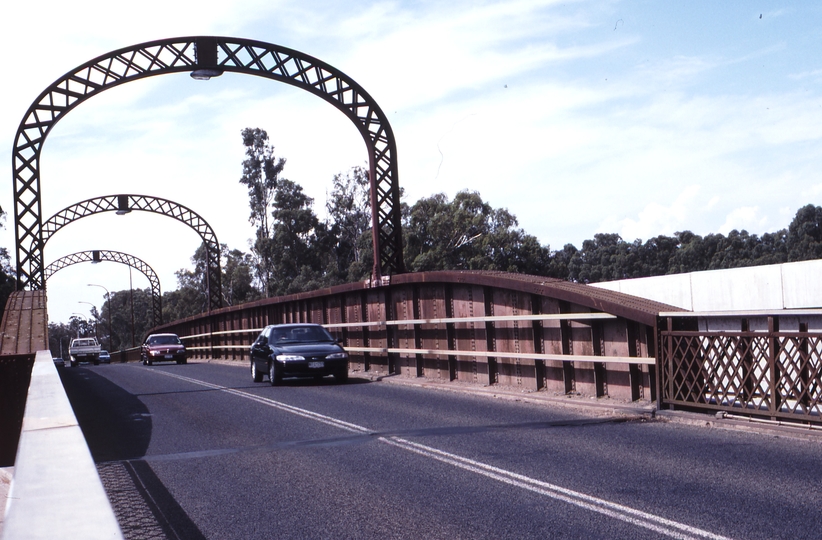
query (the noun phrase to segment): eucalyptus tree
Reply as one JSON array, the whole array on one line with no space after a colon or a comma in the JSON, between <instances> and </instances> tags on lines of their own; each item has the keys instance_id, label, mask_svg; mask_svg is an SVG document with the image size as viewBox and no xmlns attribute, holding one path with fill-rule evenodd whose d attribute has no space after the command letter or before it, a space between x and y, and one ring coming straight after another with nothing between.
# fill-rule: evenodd
<instances>
[{"instance_id":1,"label":"eucalyptus tree","mask_svg":"<svg viewBox=\"0 0 822 540\"><path fill-rule=\"evenodd\" d=\"M270 212L286 161L284 158L277 158L274 153L274 148L269 142L269 136L265 130L258 128L245 128L241 132L246 158L242 163L243 173L239 182L246 186L248 191L250 211L249 221L257 227L252 251L257 261L257 275L263 285L264 294L268 296L272 276L271 263L272 254Z\"/></svg>"}]
</instances>

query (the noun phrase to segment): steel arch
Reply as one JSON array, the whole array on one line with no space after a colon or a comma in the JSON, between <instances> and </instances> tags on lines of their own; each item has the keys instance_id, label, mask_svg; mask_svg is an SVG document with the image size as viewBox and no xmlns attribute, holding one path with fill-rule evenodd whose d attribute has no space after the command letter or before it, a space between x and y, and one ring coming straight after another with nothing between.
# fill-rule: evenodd
<instances>
[{"instance_id":1,"label":"steel arch","mask_svg":"<svg viewBox=\"0 0 822 540\"><path fill-rule=\"evenodd\" d=\"M12 160L14 175L15 226L17 257L18 289L29 287L36 289L44 287L41 201L40 196L40 156L45 139L52 128L63 116L84 101L102 91L124 83L160 74L209 70L213 76L226 71L261 76L289 84L308 91L322 98L344 113L355 125L364 139L369 152L370 192L372 212L372 240L374 245L373 280L378 283L383 274L403 273L400 201L395 137L386 116L377 104L361 86L342 72L320 60L295 50L259 41L228 37L194 36L153 41L117 50L98 57L67 73L43 91L29 108L17 130Z\"/></svg>"},{"instance_id":2,"label":"steel arch","mask_svg":"<svg viewBox=\"0 0 822 540\"><path fill-rule=\"evenodd\" d=\"M222 307L220 247L216 234L206 220L192 210L178 203L165 199L143 195L127 194L119 194L98 197L79 202L60 211L43 223L42 230L42 243L44 247L51 237L63 227L74 221L94 214L112 211L125 213L134 210L150 212L171 217L189 226L198 233L206 247L207 259L207 292L209 300L209 309L218 309Z\"/></svg>"},{"instance_id":3,"label":"steel arch","mask_svg":"<svg viewBox=\"0 0 822 540\"><path fill-rule=\"evenodd\" d=\"M155 272L147 263L136 257L122 252L103 250L93 250L91 251L79 252L65 256L48 265L44 270L44 276L46 280L58 271L72 265L84 262L96 262L109 261L125 264L143 273L149 280L151 288L153 327L162 324L162 310L160 282Z\"/></svg>"}]
</instances>

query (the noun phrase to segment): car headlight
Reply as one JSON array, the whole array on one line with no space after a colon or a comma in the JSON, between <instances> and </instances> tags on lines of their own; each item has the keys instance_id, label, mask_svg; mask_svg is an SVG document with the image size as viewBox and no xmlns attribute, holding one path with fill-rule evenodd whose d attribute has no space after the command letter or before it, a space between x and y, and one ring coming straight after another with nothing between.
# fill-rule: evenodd
<instances>
[{"instance_id":1,"label":"car headlight","mask_svg":"<svg viewBox=\"0 0 822 540\"><path fill-rule=\"evenodd\" d=\"M348 358L348 354L345 352L337 352L339 353L334 353L327 355L326 359L333 360L340 359L344 359Z\"/></svg>"},{"instance_id":2,"label":"car headlight","mask_svg":"<svg viewBox=\"0 0 822 540\"><path fill-rule=\"evenodd\" d=\"M297 355L281 354L283 355L277 355L276 358L277 360L282 362L297 361L304 361L305 359L303 356Z\"/></svg>"}]
</instances>

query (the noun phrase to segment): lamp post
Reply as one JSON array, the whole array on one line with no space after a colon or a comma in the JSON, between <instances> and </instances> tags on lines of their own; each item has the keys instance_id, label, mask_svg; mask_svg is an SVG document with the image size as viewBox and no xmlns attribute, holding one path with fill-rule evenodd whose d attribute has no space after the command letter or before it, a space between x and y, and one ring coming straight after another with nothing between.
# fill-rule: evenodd
<instances>
[{"instance_id":1,"label":"lamp post","mask_svg":"<svg viewBox=\"0 0 822 540\"><path fill-rule=\"evenodd\" d=\"M94 286L102 288L106 291L106 299L108 303L109 308L108 319L108 327L109 331L108 350L113 353L112 330L112 322L111 297L110 293L107 288L101 285L95 284L87 284L87 286Z\"/></svg>"},{"instance_id":2,"label":"lamp post","mask_svg":"<svg viewBox=\"0 0 822 540\"><path fill-rule=\"evenodd\" d=\"M78 301L78 303L88 304L88 305L92 306L93 310L92 314L93 313L98 311L97 310L96 305L90 302L82 301ZM94 331L95 329L95 339L97 339L98 338L97 323L95 319Z\"/></svg>"},{"instance_id":3,"label":"lamp post","mask_svg":"<svg viewBox=\"0 0 822 540\"><path fill-rule=\"evenodd\" d=\"M134 348L135 346L135 334L134 311L133 288L132 275L132 269L129 265L129 276L131 308L131 347Z\"/></svg>"},{"instance_id":4,"label":"lamp post","mask_svg":"<svg viewBox=\"0 0 822 540\"><path fill-rule=\"evenodd\" d=\"M88 320L86 316L82 314L75 312L73 312L72 315L75 315L81 318L86 322L86 327L88 324ZM80 338L80 329L78 325L78 330L77 337Z\"/></svg>"}]
</instances>

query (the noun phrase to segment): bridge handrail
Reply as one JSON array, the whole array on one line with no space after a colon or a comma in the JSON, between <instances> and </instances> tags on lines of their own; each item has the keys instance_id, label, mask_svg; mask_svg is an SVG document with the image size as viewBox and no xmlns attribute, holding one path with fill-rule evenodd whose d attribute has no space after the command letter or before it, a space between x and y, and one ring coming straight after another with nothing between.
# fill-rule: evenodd
<instances>
[{"instance_id":1,"label":"bridge handrail","mask_svg":"<svg viewBox=\"0 0 822 540\"><path fill-rule=\"evenodd\" d=\"M53 362L51 354L48 350L36 353L14 469L14 473L3 525L1 539L51 539L56 537L117 540L123 536L85 440Z\"/></svg>"},{"instance_id":2,"label":"bridge handrail","mask_svg":"<svg viewBox=\"0 0 822 540\"><path fill-rule=\"evenodd\" d=\"M345 346L346 350L353 352L384 354L404 354L439 355L494 358L498 357L524 359L633 364L638 365L655 365L655 358L649 357L570 355L543 353L524 353L501 351L487 351L439 349L367 347ZM396 326L430 324L447 324L483 322L528 322L554 320L562 321L573 320L593 320L614 319L618 317L607 313L592 312L587 313L536 314L520 315L460 317L374 321L322 324L327 329L356 327L383 328L389 326ZM219 331L182 336L180 340L189 340L206 337L260 333L264 328L243 329ZM231 350L243 350L249 347L251 343L240 345L215 344L207 346L188 346L187 350L196 351Z\"/></svg>"},{"instance_id":3,"label":"bridge handrail","mask_svg":"<svg viewBox=\"0 0 822 540\"><path fill-rule=\"evenodd\" d=\"M655 365L655 358L646 357L603 356L581 355L572 355L529 353L521 353L498 351L469 351L434 349L413 349L345 346L345 349L350 352L363 352L381 354L391 353L396 354L412 354L490 357L495 358L500 357L509 358L587 362ZM211 347L187 347L187 350L196 351L206 351L214 349L244 350L249 348L250 345L215 345Z\"/></svg>"},{"instance_id":4,"label":"bridge handrail","mask_svg":"<svg viewBox=\"0 0 822 540\"><path fill-rule=\"evenodd\" d=\"M476 322L501 322L524 321L567 320L588 320L617 319L615 315L604 313L563 313L561 314L543 314L499 316L456 317L448 318L420 319L352 322L346 323L331 323L321 325L326 328L379 327L396 326L420 324L442 324ZM244 329L195 334L187 336L180 336L181 340L205 337L216 335L224 335L254 333L260 333L265 328Z\"/></svg>"}]
</instances>

